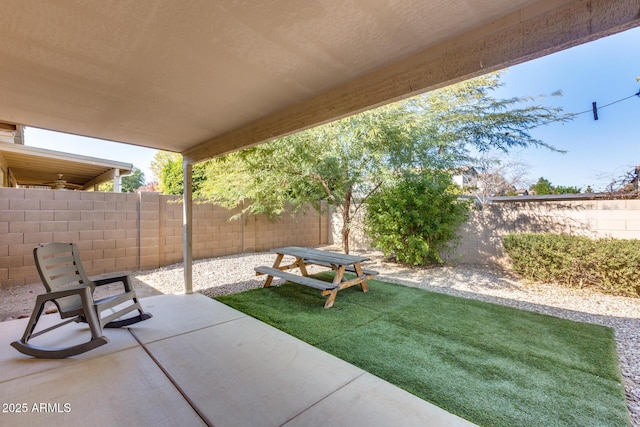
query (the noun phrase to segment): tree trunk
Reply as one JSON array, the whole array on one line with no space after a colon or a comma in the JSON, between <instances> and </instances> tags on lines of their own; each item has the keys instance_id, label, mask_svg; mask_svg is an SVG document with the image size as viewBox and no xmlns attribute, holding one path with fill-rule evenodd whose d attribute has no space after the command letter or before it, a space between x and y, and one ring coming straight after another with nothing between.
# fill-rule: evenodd
<instances>
[{"instance_id":1,"label":"tree trunk","mask_svg":"<svg viewBox=\"0 0 640 427\"><path fill-rule=\"evenodd\" d=\"M351 192L350 188L346 193L345 200L342 213L342 221L343 221L341 233L342 237L342 246L345 254L349 254L350 247L349 249L350 221L350 214Z\"/></svg>"},{"instance_id":2,"label":"tree trunk","mask_svg":"<svg viewBox=\"0 0 640 427\"><path fill-rule=\"evenodd\" d=\"M349 235L350 231L348 225L345 225L344 220L345 222L344 216L343 214L343 225L341 233L342 235L342 243L343 249L345 254L349 254Z\"/></svg>"}]
</instances>

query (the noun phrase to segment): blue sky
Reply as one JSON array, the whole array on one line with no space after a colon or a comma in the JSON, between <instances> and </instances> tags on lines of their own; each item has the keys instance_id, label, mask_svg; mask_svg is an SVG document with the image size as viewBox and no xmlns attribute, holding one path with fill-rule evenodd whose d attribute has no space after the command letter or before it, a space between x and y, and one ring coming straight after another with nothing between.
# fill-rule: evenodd
<instances>
[{"instance_id":1,"label":"blue sky","mask_svg":"<svg viewBox=\"0 0 640 427\"><path fill-rule=\"evenodd\" d=\"M533 136L568 153L562 154L539 147L513 151L510 156L527 165L528 179L532 183L542 176L554 185L575 186L585 189L589 184L595 190L602 190L613 179L640 164L640 141L635 131L640 120L640 97L634 97L598 111L599 120L595 121L591 112L575 117L572 122L551 124L531 130ZM635 78L640 76L640 56L637 51L640 44L640 27L625 32L512 67L502 77L504 85L495 95L500 97L548 95L559 90L564 94L560 97L541 98L539 104L562 107L565 112L574 113L590 110L594 100L600 107L639 92L640 84ZM149 165L155 155L155 150L36 129L28 128L24 137L27 145L115 160L130 162L143 171L148 182L153 178Z\"/></svg>"},{"instance_id":2,"label":"blue sky","mask_svg":"<svg viewBox=\"0 0 640 427\"><path fill-rule=\"evenodd\" d=\"M49 149L82 155L123 162L132 164L144 173L146 181L149 182L153 180L153 175L149 167L157 151L152 149L125 144L50 131L34 128L27 128L25 131L25 145Z\"/></svg>"},{"instance_id":3,"label":"blue sky","mask_svg":"<svg viewBox=\"0 0 640 427\"><path fill-rule=\"evenodd\" d=\"M533 136L559 149L566 150L566 155L539 148L530 148L512 153L522 161L530 165L529 176L535 181L542 176L555 185L585 187L590 184L594 189L603 189L611 180L640 164L640 139L636 133L640 119L640 97L636 96L605 108L598 110L598 121L594 120L591 110L593 101L602 106L637 93L640 89L640 83L635 79L640 76L640 56L637 51L640 44L640 27L510 68L502 79L504 86L498 93L500 97L548 95L558 90L562 91L562 97L540 99L541 104L562 107L566 113L590 112L576 117L568 123L556 123L536 128L531 131Z\"/></svg>"}]
</instances>

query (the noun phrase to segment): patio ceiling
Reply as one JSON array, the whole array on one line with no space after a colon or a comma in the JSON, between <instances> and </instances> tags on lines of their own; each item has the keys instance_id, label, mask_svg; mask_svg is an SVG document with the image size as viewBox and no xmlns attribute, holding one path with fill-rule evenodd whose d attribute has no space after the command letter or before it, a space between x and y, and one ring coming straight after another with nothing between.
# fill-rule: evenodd
<instances>
[{"instance_id":1,"label":"patio ceiling","mask_svg":"<svg viewBox=\"0 0 640 427\"><path fill-rule=\"evenodd\" d=\"M0 162L6 165L19 185L33 185L37 186L46 185L53 187L59 186L70 189L87 189L99 184L113 179L116 174L121 175L129 174L133 168L132 164L107 160L38 148L0 141Z\"/></svg>"},{"instance_id":2,"label":"patio ceiling","mask_svg":"<svg viewBox=\"0 0 640 427\"><path fill-rule=\"evenodd\" d=\"M310 127L363 110L556 51L639 25L640 0L366 0L310 2L287 0L246 2L230 1L206 1L178 2L171 0L109 2L66 0L43 2L35 0L4 1L0 18L0 48L4 55L0 71L0 120L20 124L179 152L191 163Z\"/></svg>"}]
</instances>

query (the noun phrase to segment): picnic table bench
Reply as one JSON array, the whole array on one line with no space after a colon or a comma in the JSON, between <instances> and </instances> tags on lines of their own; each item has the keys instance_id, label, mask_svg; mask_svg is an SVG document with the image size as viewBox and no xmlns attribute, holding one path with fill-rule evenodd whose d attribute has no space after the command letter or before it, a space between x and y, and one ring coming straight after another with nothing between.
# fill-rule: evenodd
<instances>
[{"instance_id":1,"label":"picnic table bench","mask_svg":"<svg viewBox=\"0 0 640 427\"><path fill-rule=\"evenodd\" d=\"M329 308L333 305L338 291L359 284L363 292L368 292L367 280L372 278L379 273L377 271L362 268L361 263L370 259L360 256L344 254L308 248L291 246L271 250L277 255L272 267L264 266L259 266L254 269L257 275L267 275L264 287L269 287L275 277L291 282L321 290L323 296L328 296L324 307ZM332 268L336 273L332 283L309 277L306 266L315 265ZM294 261L285 265L281 265L285 255L296 257ZM355 273L355 277L351 279L345 277L345 272ZM287 271L297 269L302 274L295 274Z\"/></svg>"}]
</instances>

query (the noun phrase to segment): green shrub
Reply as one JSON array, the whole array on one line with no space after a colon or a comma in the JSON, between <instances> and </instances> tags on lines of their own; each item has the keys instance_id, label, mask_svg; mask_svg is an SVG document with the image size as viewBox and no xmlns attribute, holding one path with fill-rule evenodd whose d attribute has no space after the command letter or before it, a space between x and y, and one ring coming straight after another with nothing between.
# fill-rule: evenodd
<instances>
[{"instance_id":1,"label":"green shrub","mask_svg":"<svg viewBox=\"0 0 640 427\"><path fill-rule=\"evenodd\" d=\"M406 174L401 180L371 196L367 203L367 214L365 220L366 229L374 245L383 251L387 256L392 255L399 261L412 265L423 265L434 262L443 263L440 253L457 234L457 228L468 216L468 203L458 202L458 196L452 192L452 181L447 173L430 172L420 174Z\"/></svg>"},{"instance_id":2,"label":"green shrub","mask_svg":"<svg viewBox=\"0 0 640 427\"><path fill-rule=\"evenodd\" d=\"M631 296L640 296L640 240L626 240L609 238L593 239L587 237L552 234L526 234L509 234L503 237L503 246L510 258L514 269L528 279L544 282L553 282L576 287L593 286L607 293Z\"/></svg>"}]
</instances>

